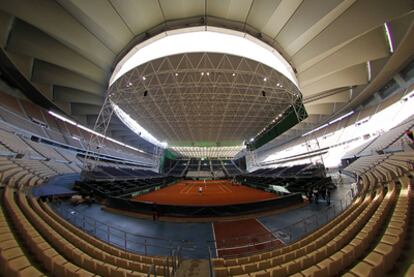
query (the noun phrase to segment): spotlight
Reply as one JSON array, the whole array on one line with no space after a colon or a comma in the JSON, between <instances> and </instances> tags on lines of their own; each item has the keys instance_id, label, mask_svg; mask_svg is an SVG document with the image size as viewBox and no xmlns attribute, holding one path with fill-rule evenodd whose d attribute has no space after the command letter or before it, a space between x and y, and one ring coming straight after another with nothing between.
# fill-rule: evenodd
<instances>
[{"instance_id":1,"label":"spotlight","mask_svg":"<svg viewBox=\"0 0 414 277\"><path fill-rule=\"evenodd\" d=\"M204 76L204 72L201 72L201 76Z\"/></svg>"},{"instance_id":2,"label":"spotlight","mask_svg":"<svg viewBox=\"0 0 414 277\"><path fill-rule=\"evenodd\" d=\"M205 74L208 76L211 74L208 72Z\"/></svg>"},{"instance_id":3,"label":"spotlight","mask_svg":"<svg viewBox=\"0 0 414 277\"><path fill-rule=\"evenodd\" d=\"M264 77L263 80L265 83L267 81L267 77Z\"/></svg>"},{"instance_id":4,"label":"spotlight","mask_svg":"<svg viewBox=\"0 0 414 277\"><path fill-rule=\"evenodd\" d=\"M144 77L143 75L142 80L144 80L145 82L146 78L145 75Z\"/></svg>"},{"instance_id":5,"label":"spotlight","mask_svg":"<svg viewBox=\"0 0 414 277\"><path fill-rule=\"evenodd\" d=\"M235 77L236 75L236 73L232 73L232 76Z\"/></svg>"},{"instance_id":6,"label":"spotlight","mask_svg":"<svg viewBox=\"0 0 414 277\"><path fill-rule=\"evenodd\" d=\"M178 73L175 73L175 76L178 76Z\"/></svg>"}]
</instances>

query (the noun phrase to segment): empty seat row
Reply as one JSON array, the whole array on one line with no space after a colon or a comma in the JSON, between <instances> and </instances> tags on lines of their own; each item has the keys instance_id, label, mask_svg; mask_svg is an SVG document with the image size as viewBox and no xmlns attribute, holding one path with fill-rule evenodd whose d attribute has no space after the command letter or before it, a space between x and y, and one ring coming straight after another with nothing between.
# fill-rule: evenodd
<instances>
[{"instance_id":1,"label":"empty seat row","mask_svg":"<svg viewBox=\"0 0 414 277\"><path fill-rule=\"evenodd\" d=\"M0 159L0 181L9 185L13 187L27 186L32 186L43 182L43 179L34 172L30 170L21 167L10 160L6 159Z\"/></svg>"},{"instance_id":2,"label":"empty seat row","mask_svg":"<svg viewBox=\"0 0 414 277\"><path fill-rule=\"evenodd\" d=\"M105 263L110 270L109 272L122 271L132 270L143 273L147 273L152 265L144 262L132 260L109 253L84 240L75 233L68 229L53 218L42 209L37 201L32 196L29 200L34 210L46 224L46 221L53 229L75 247L87 255L83 255L84 260L90 260L96 264L91 270L92 271L99 270L99 262ZM164 271L166 269L163 264L156 266L156 271L158 276L166 275ZM25 203L25 197L22 193L18 196ZM117 275L121 276L122 274L118 272Z\"/></svg>"},{"instance_id":3,"label":"empty seat row","mask_svg":"<svg viewBox=\"0 0 414 277\"><path fill-rule=\"evenodd\" d=\"M385 219L392 204L392 202L395 196L395 190L391 184L390 189L373 215L371 216L367 213L361 215L358 219L364 219L361 221L355 221L345 229L354 229L356 225L363 225L363 226L348 243L343 244L339 249L327 258L312 266L300 272L304 276L334 276L340 273L347 267L353 264L363 253L369 246L374 237L376 236Z\"/></svg>"},{"instance_id":4,"label":"empty seat row","mask_svg":"<svg viewBox=\"0 0 414 277\"><path fill-rule=\"evenodd\" d=\"M238 264L233 266L229 266L224 259L224 263L228 267L215 267L216 276L233 276L242 275L248 273L254 274L260 276L269 276L275 272L282 276L296 273L311 263L317 262L325 257L330 255L331 252L337 248L337 243L332 241L341 236L344 231L342 231L367 209L371 210L377 201L371 202L371 195L367 195L361 204L347 213L345 217L341 217L334 220L335 224L331 223L326 225L326 227L312 234L318 236L311 236L302 242L302 246L287 252L283 251L283 249L272 251L272 253L283 252L277 255L266 258L264 253L259 261L248 260L247 264L239 264L247 258L242 258L237 260ZM348 239L352 234L342 235ZM380 194L378 194L376 199L380 198ZM360 201L358 199L357 205Z\"/></svg>"},{"instance_id":5,"label":"empty seat row","mask_svg":"<svg viewBox=\"0 0 414 277\"><path fill-rule=\"evenodd\" d=\"M11 103L15 103L18 108L16 109L9 105L4 101L0 102L0 122L2 129L9 131L9 133L5 134L7 142L7 146L17 153L35 156L41 158L40 154L29 147L15 135L10 132L23 133L29 135L34 134L42 138L46 138L53 141L69 145L81 149L85 149L84 145L90 140L91 133L87 132L76 126L66 123L51 116L47 111L32 103L23 101L0 91L2 100L8 98L7 102ZM152 164L152 155L131 149L125 146L114 143L105 139L105 146L100 151L104 154L106 153L113 156L135 161L140 161ZM43 126L33 122L31 118L36 118L36 120L44 124ZM0 130L0 142L3 142L3 138L4 131ZM19 105L18 102L25 103L23 106ZM43 156L44 150L36 149L41 151ZM20 107L24 107L25 113Z\"/></svg>"},{"instance_id":6,"label":"empty seat row","mask_svg":"<svg viewBox=\"0 0 414 277\"><path fill-rule=\"evenodd\" d=\"M397 203L395 207L390 220L381 239L374 249L360 262L351 269L347 275L350 276L367 276L369 277L380 276L389 271L393 266L395 262L400 255L406 235L408 224L409 209L411 204L411 187L409 184L409 179L405 177L400 178L402 186L399 194Z\"/></svg>"},{"instance_id":7,"label":"empty seat row","mask_svg":"<svg viewBox=\"0 0 414 277\"><path fill-rule=\"evenodd\" d=\"M6 187L4 193L4 202L9 215L28 248L34 257L51 275L58 276L94 276L94 274L83 269L75 265L69 261L53 248L29 221L27 217L23 213L15 202L13 189L9 187ZM48 235L50 236L52 232Z\"/></svg>"},{"instance_id":8,"label":"empty seat row","mask_svg":"<svg viewBox=\"0 0 414 277\"><path fill-rule=\"evenodd\" d=\"M72 262L77 266L89 272L93 272L103 276L117 276L121 277L130 276L145 276L145 274L127 269L120 264L114 265L118 259L114 256L105 254L101 252L91 253L87 250L79 248L71 242L76 239L76 235L70 232L67 232L63 235L57 230L50 225L54 222L46 222L30 207L24 194L19 191L18 196L19 203L22 210L30 220L35 227L46 239L51 246L64 256L64 257ZM101 255L101 259L92 257L91 255ZM112 260L112 263L105 262L104 260ZM93 251L95 249L89 249Z\"/></svg>"},{"instance_id":9,"label":"empty seat row","mask_svg":"<svg viewBox=\"0 0 414 277\"><path fill-rule=\"evenodd\" d=\"M120 249L107 243L100 240L78 228L77 227L61 217L52 210L48 204L44 202L40 202L40 205L45 212L55 220L83 240L112 255L143 263L152 264L161 266L165 264L166 258L164 257L141 255Z\"/></svg>"},{"instance_id":10,"label":"empty seat row","mask_svg":"<svg viewBox=\"0 0 414 277\"><path fill-rule=\"evenodd\" d=\"M341 214L328 223L304 238L294 243L281 248L276 249L272 251L267 251L263 253L248 256L239 258L217 258L213 259L213 262L216 267L232 266L237 265L242 265L247 263L265 259L284 254L294 251L307 245L327 232L338 224L345 218L353 212L359 207L363 204L363 193L368 189L368 185L364 184L359 195L355 199L351 205Z\"/></svg>"},{"instance_id":11,"label":"empty seat row","mask_svg":"<svg viewBox=\"0 0 414 277\"><path fill-rule=\"evenodd\" d=\"M31 276L36 277L41 276L45 276L40 270L36 268L27 256L13 232L11 227L3 211L3 207L0 207L0 275L5 276L13 276L18 277Z\"/></svg>"}]
</instances>

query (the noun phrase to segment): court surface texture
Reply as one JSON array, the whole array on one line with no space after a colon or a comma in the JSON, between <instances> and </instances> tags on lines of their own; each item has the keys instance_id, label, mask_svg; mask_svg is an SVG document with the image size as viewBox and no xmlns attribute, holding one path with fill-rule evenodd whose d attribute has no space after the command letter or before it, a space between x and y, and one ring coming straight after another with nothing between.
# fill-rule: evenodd
<instances>
[{"instance_id":1,"label":"court surface texture","mask_svg":"<svg viewBox=\"0 0 414 277\"><path fill-rule=\"evenodd\" d=\"M244 220L221 222L214 222L212 227L215 240L216 257L231 256L246 253L251 253L266 249L280 247L285 244L278 238L264 225L258 219L246 219Z\"/></svg>"},{"instance_id":2,"label":"court surface texture","mask_svg":"<svg viewBox=\"0 0 414 277\"><path fill-rule=\"evenodd\" d=\"M237 204L248 203L269 200L276 199L277 195L271 193L245 186L235 184L228 180L190 181L186 181L184 180L164 188L142 195L137 196L132 199L139 201L161 204L191 206L213 206Z\"/></svg>"}]
</instances>

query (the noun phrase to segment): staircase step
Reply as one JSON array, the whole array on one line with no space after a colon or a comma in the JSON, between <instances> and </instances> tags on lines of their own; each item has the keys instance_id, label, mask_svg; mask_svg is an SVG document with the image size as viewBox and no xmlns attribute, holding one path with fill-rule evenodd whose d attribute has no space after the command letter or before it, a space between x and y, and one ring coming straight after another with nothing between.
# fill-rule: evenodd
<instances>
[{"instance_id":1,"label":"staircase step","mask_svg":"<svg viewBox=\"0 0 414 277\"><path fill-rule=\"evenodd\" d=\"M184 260L180 265L177 271L176 276L177 277L209 277L209 263L207 259L190 259L188 260Z\"/></svg>"}]
</instances>

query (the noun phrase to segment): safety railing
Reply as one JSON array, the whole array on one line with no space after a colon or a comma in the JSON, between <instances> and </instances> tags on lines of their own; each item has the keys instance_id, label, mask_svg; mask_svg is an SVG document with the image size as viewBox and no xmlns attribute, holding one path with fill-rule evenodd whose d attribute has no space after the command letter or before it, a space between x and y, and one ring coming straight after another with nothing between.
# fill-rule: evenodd
<instances>
[{"instance_id":1,"label":"safety railing","mask_svg":"<svg viewBox=\"0 0 414 277\"><path fill-rule=\"evenodd\" d=\"M235 257L247 255L272 249L293 243L326 224L347 209L351 204L357 191L356 190L350 190L337 202L323 208L317 213L305 218L301 219L296 222L285 227L272 230L268 230L262 233L257 233L246 236L234 237L227 239L210 241L209 244L210 245L209 252L211 256L230 257ZM323 205L323 203L313 204L311 205Z\"/></svg>"},{"instance_id":2,"label":"safety railing","mask_svg":"<svg viewBox=\"0 0 414 277\"><path fill-rule=\"evenodd\" d=\"M222 240L207 241L208 251L207 250L205 258L241 256L263 251L290 244L298 240L327 223L340 214L351 205L353 199L358 192L358 186L357 186L343 194L340 199L328 206L321 208L326 203L322 202L318 204L321 207L317 214L301 219L296 222L285 227L259 233ZM174 259L171 263L177 267L185 251L185 258L190 258L194 257L198 247L196 243L191 241L176 240L172 240L129 233L122 229L97 220L89 216L83 214L74 208L63 205L52 205L57 212L64 218L76 226L102 240L129 251L147 255L157 255L170 256Z\"/></svg>"},{"instance_id":3,"label":"safety railing","mask_svg":"<svg viewBox=\"0 0 414 277\"><path fill-rule=\"evenodd\" d=\"M97 220L94 218L81 213L75 208L69 207L55 203L52 206L58 214L74 225L99 239L114 245L122 249L133 252L146 255L159 255L168 256L179 247L180 249L180 256L183 250L185 250L186 256L190 256L195 247L191 242L179 240L171 240L155 237L133 234L123 230L122 229Z\"/></svg>"},{"instance_id":4,"label":"safety railing","mask_svg":"<svg viewBox=\"0 0 414 277\"><path fill-rule=\"evenodd\" d=\"M214 264L213 266L212 257L211 249L212 248L208 247L208 254L209 270L209 277L215 277Z\"/></svg>"}]
</instances>

